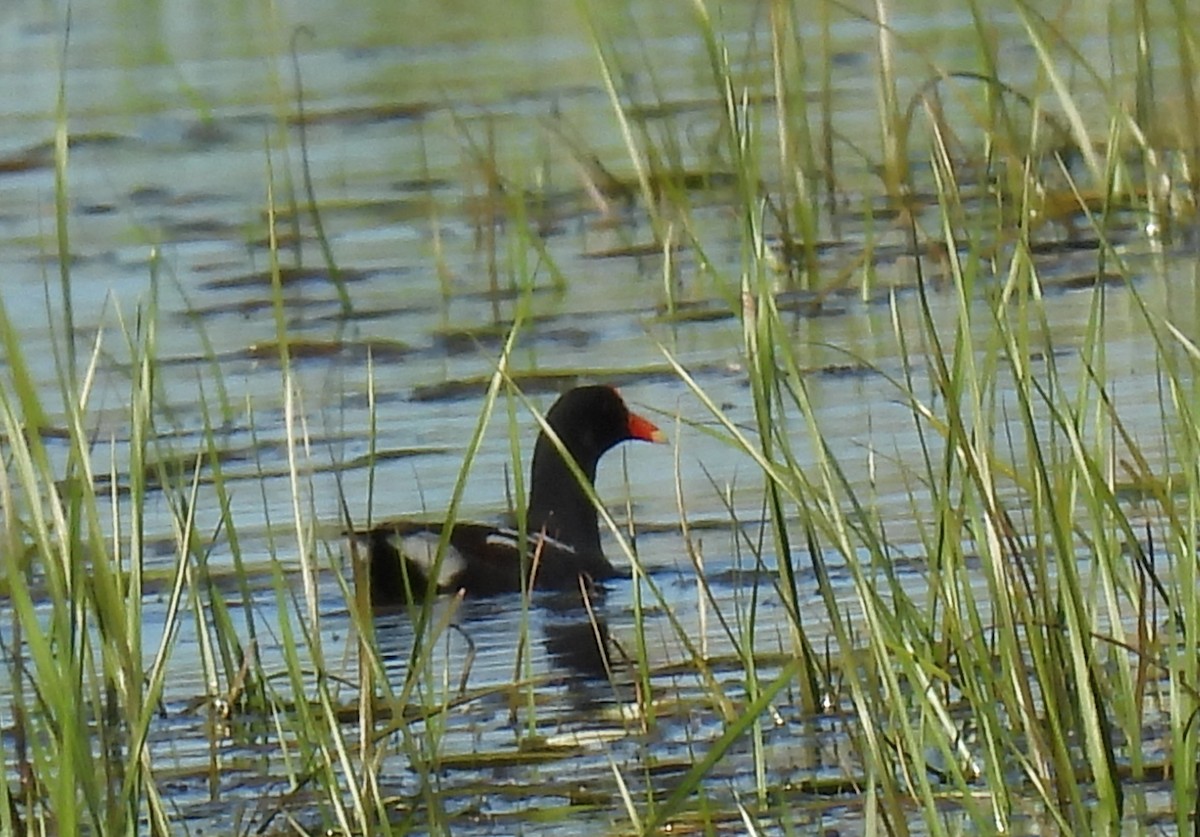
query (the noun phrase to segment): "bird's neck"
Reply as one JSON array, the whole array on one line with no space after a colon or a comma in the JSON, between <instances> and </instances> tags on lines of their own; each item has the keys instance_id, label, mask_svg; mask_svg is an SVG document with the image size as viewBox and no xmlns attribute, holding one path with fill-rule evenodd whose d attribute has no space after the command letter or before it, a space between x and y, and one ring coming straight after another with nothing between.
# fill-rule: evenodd
<instances>
[{"instance_id":1,"label":"bird's neck","mask_svg":"<svg viewBox=\"0 0 1200 837\"><path fill-rule=\"evenodd\" d=\"M581 553L601 552L596 509L554 445L544 437L539 437L535 447L531 470L530 495L526 516L526 531L532 535L542 532L574 548ZM597 464L595 459L576 462L590 485L594 483Z\"/></svg>"}]
</instances>

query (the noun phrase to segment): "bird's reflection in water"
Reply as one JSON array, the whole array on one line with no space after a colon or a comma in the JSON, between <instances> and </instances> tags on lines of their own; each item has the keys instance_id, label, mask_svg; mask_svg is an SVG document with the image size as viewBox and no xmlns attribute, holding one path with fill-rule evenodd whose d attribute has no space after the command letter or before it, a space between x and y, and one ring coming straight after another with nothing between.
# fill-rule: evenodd
<instances>
[{"instance_id":1,"label":"bird's reflection in water","mask_svg":"<svg viewBox=\"0 0 1200 837\"><path fill-rule=\"evenodd\" d=\"M611 675L611 642L606 621L599 616L594 621L568 622L544 626L544 648L551 659L564 671L589 678L608 679Z\"/></svg>"},{"instance_id":2,"label":"bird's reflection in water","mask_svg":"<svg viewBox=\"0 0 1200 837\"><path fill-rule=\"evenodd\" d=\"M424 615L420 606L394 608L376 613L375 630L380 656L394 685L398 684L415 658L427 662L443 682L478 688L507 683L529 671L536 677L558 679L565 675L568 681L606 681L611 678L614 656L602 594L592 590L587 594L558 592L534 593L524 614L519 594L477 599L444 596L433 600ZM413 655L418 625L423 636L436 638ZM530 654L530 668L518 667L519 653ZM541 643L532 642L524 649L521 636L540 637Z\"/></svg>"},{"instance_id":3,"label":"bird's reflection in water","mask_svg":"<svg viewBox=\"0 0 1200 837\"><path fill-rule=\"evenodd\" d=\"M547 597L545 619L543 623L543 644L548 656L560 670L585 678L609 680L612 676L613 646L605 616L596 609L603 607L603 596L590 595L582 598L578 595L559 593Z\"/></svg>"}]
</instances>

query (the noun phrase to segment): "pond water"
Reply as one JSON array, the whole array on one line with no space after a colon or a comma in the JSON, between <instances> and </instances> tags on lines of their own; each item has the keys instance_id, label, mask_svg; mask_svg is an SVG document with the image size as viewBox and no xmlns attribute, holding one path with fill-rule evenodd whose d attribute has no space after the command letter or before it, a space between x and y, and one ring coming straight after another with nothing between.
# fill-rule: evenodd
<instances>
[{"instance_id":1,"label":"pond water","mask_svg":"<svg viewBox=\"0 0 1200 837\"><path fill-rule=\"evenodd\" d=\"M730 523L762 518L762 476L743 453L713 441L706 409L668 368L664 348L746 429L754 426L735 299L743 245L731 196L716 187L693 195L690 222L707 245L706 263L686 249L666 266L643 211L603 212L583 184L580 149L622 177L631 177L627 153L586 25L575 3L198 3L184 0L131 5L98 0L73 7L68 45L60 4L19 0L0 10L0 296L48 404L61 405L55 359L67 325L59 291L52 144L56 96L64 82L71 137L68 171L71 298L77 343L85 358L97 347L97 373L88 406L98 474L126 480L131 361L125 335L155 296L162 459L179 463L179 482L146 505L150 569L166 578L178 559L175 504L212 426L223 450L233 518L223 524L221 496L203 479L194 508L196 531L217 533L208 561L218 574L235 566L226 525L236 526L240 559L255 568L280 567L286 583L301 589L295 520L315 529L324 661L336 675L356 680L357 656L338 571L342 496L354 521L418 514L439 515L450 498L508 327L519 311L525 319L509 364L519 372L551 375L551 384L526 388L543 411L556 392L577 379L620 384L627 401L666 429L676 448L625 447L608 455L597 484L619 519L634 518L639 556L687 631L720 655L732 652L720 623L703 615L679 523L678 485L720 607L745 608L753 568ZM513 662L525 614L517 598L462 603L433 666L444 666L446 683L466 676L472 690L498 689L444 720L441 758L514 748L519 731L511 720L513 678L543 678L528 688L544 706L545 736L574 735L585 739L574 757L545 765L444 768L439 792L475 814L455 823L455 833L564 833L564 821L529 819L529 811L575 798L581 787L612 788L612 764L667 785L721 732L710 710L685 713L652 736L627 735L611 685L572 676L568 666L536 641L524 670ZM878 189L875 171L846 144L834 152L847 211L821 219L831 244L821 262L833 273L860 263L869 238L878 292L836 296L814 317L797 305L794 339L809 374L816 423L852 483L898 544L913 544L899 575L916 590L925 583L913 526L912 462L921 459L912 414L891 380L903 376L893 320L915 333L920 313L905 232L863 212ZM219 742L219 793L203 771L213 756L213 732L193 701L209 693L193 621L180 633L171 660L162 722L154 728L152 757L180 774L174 808L196 833L252 829L268 821L289 784L271 755L271 729L250 723ZM709 173L725 165L711 150L721 109L690 3L626 3L594 22L619 48L624 84L644 105L670 103L648 129L685 138L681 163ZM1140 360L1155 353L1138 308L1117 285L1106 302L1107 369L1124 420L1152 457L1161 445L1159 385ZM840 14L820 48L818 21L801 22L801 34L833 67L837 131L848 138L877 136L876 29L867 19ZM909 48L900 50L897 74L910 94L930 75L926 57L947 67L974 67L972 20L944 3L911 3L893 23ZM1196 273L1192 253L1162 253L1137 217L1118 226L1116 243L1153 311L1170 311L1184 333L1195 334ZM1075 365L1093 296L1076 281L1096 270L1098 246L1058 249L1040 260L1061 370ZM513 465L502 396L466 485L460 516L497 521L504 514ZM797 729L812 722L783 717L771 740L781 784L790 774L837 774L838 725ZM762 61L768 14L756 3L723 3L716 21L734 61ZM996 13L997 44L1015 87L1033 78L1029 45L1016 14ZM397 683L403 679L414 627L405 613L379 618L381 653ZM323 222L354 313L346 316L305 211L303 153ZM786 652L787 628L767 581L760 592L758 649ZM611 632L629 644L636 590L618 581L601 604ZM688 659L667 619L651 614L647 644L651 660L662 668ZM262 626L276 625L279 600L269 568L255 575L251 606ZM528 613L530 637L552 637L575 626L553 607L535 602ZM270 284L267 212L274 200L286 282L275 299ZM858 822L855 806L811 805L795 821L803 825ZM591 808L579 834L626 821L617 797ZM158 589L147 606L147 654L158 643L167 597ZM722 795L754 786L744 761L715 776ZM663 675L659 688L682 702L697 701L688 674ZM308 119L302 147L289 42L294 40ZM826 615L812 575L801 576L816 637ZM283 639L263 631L256 649L265 669L275 670ZM1080 23L1079 45L1104 55L1106 29ZM931 297L936 321L953 326L953 295ZM278 360L279 312L296 353L286 368ZM534 422L515 401L526 459L533 448ZM396 755L397 796L420 794ZM528 262L534 287L517 293L517 265ZM712 315L671 321L667 305Z\"/></svg>"}]
</instances>

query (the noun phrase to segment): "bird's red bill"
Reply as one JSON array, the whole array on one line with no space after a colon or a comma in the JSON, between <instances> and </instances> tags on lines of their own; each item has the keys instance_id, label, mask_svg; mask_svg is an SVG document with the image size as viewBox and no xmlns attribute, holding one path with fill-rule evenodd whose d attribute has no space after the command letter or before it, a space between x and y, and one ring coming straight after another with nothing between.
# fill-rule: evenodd
<instances>
[{"instance_id":1,"label":"bird's red bill","mask_svg":"<svg viewBox=\"0 0 1200 837\"><path fill-rule=\"evenodd\" d=\"M645 418L634 413L630 413L629 417L628 428L631 438L656 443L665 443L667 439L665 434L654 424Z\"/></svg>"}]
</instances>

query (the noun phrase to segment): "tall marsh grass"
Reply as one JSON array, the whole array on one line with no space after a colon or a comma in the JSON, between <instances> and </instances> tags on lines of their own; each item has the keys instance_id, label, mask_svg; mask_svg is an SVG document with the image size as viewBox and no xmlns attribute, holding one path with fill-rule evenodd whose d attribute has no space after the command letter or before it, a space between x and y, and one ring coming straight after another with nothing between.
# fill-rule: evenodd
<instances>
[{"instance_id":1,"label":"tall marsh grass","mask_svg":"<svg viewBox=\"0 0 1200 837\"><path fill-rule=\"evenodd\" d=\"M791 638L800 717L833 705L851 713L856 770L872 816L890 833L958 830L1017 831L1033 805L1063 833L1111 833L1129 827L1146 805L1129 799L1127 788L1169 782L1172 826L1185 832L1196 812L1195 574L1196 570L1195 347L1164 312L1141 299L1136 272L1110 237L1133 213L1152 233L1192 223L1189 192L1170 171L1194 171L1195 125L1161 145L1162 109L1145 107L1158 61L1192 67L1196 44L1180 37L1172 54L1149 57L1148 11L1139 3L1135 41L1111 32L1112 43L1135 43L1138 60L1128 76L1102 70L1071 44L1071 21L1048 19L1021 2L1013 6L1038 62L1021 86L1006 81L988 14L972 3L979 68L939 67L890 29L890 4L876 3L881 133L877 190L848 196L792 150L846 145L828 95L810 105L795 91L830 85L828 72L811 80L791 55L818 41L812 30L797 35L788 3L769 3L774 102L763 106L752 53L736 59L708 4L692 4L707 51L720 121L717 155L738 178L743 264L723 280L740 293L745 363L758 424L750 434L728 419L681 364L678 371L727 437L762 469L778 576L776 590L793 619ZM862 271L863 296L890 305L901 368L880 370L909 409L924 457L904 464L929 588L916 591L895 577L889 521L879 519L828 443L810 398L800 330L776 306L790 267L780 268L778 254L796 254L805 285L817 291L843 283L812 258L821 230L838 229L827 208L846 200L901 209L893 224L909 241L915 276L889 292L869 288L870 269ZM1160 383L1159 415L1166 445L1159 457L1144 455L1107 380L1106 309L1116 295L1132 299L1158 351L1138 363ZM1073 346L1059 347L1033 252L1059 223L1097 239L1088 324ZM809 561L824 600L829 653L816 656L797 601L796 566ZM707 758L646 822L657 827L703 797ZM895 74L896 52L929 64L930 83L916 85L908 107ZM751 659L744 667L746 701L767 722L764 685ZM830 560L850 574L854 605L839 601L828 581ZM730 739L750 733L756 753L763 745L761 726L743 716L729 727ZM647 134L626 130L633 161L660 159L631 138ZM762 161L773 144L782 169L764 181ZM1175 6L1168 25L1188 24L1188 13ZM1139 108L1129 111L1121 97L1137 89ZM626 114L625 98L609 85L615 109ZM915 182L914 170L928 162L929 181ZM970 98L972 86L985 94L986 108ZM1187 103L1191 85L1182 77L1177 89ZM759 769L759 801L771 791ZM1139 504L1127 500L1131 484L1143 495Z\"/></svg>"},{"instance_id":2,"label":"tall marsh grass","mask_svg":"<svg viewBox=\"0 0 1200 837\"><path fill-rule=\"evenodd\" d=\"M1031 818L1061 834L1195 829L1200 691L1198 340L1139 292L1138 275L1127 242L1164 252L1194 227L1200 132L1194 93L1195 19L1186 4L1134 4L1129 30L1115 7L1101 59L1073 44L1078 10L1050 19L1023 1L1005 8L1031 58L1018 72L1000 51L993 7L964 0L975 66L941 66L895 24L900 9L884 0L859 13L837 4L763 3L762 41L722 31L716 3L689 3L711 86L710 172L732 176L727 216L740 246L736 264L719 264L695 220L686 127L669 120L651 125L624 82L632 63L592 5L580 3L643 215L661 253L683 245L737 316L753 426L738 424L663 340L666 357L706 418L707 442L733 447L760 476L766 534L759 537L728 503L736 539L770 575L732 605L698 574L703 612L727 633L734 660L715 660L676 614L677 604L640 562L626 524L602 515L636 577L634 645L612 677L626 732L651 736L673 682L654 665L645 613L661 613L721 732L694 746L695 759L660 785L656 766L611 762L614 783L606 817L641 834L676 828L792 831L794 807L838 794L872 833L1020 833ZM177 833L170 783L148 744L180 633L193 620L212 739L204 782L221 799L221 741L249 717L286 788L237 825L243 830L452 833L461 814L447 792L443 738L447 715L481 695L451 676L436 652L452 634L456 601L413 605L414 643L399 682L388 679L356 555L348 565L315 522L313 467L319 461L291 360L272 213L271 274L292 508L289 521L269 521L271 607L261 607L220 456L231 409L219 380L216 415L204 414L200 452L180 457L164 427L156 293L115 321L128 372L128 406L108 439L98 436L91 398L103 341L77 357L70 270L66 91L55 131L59 278L57 400L45 396L0 296L3 585L11 621L2 630L7 685L0 829L5 833ZM888 307L897 366L866 370L886 378L920 442L920 456L902 463L915 542L897 540L848 463L858 453L834 448L814 406L804 324L783 307L799 291L815 312L838 294ZM1156 350L1140 366L1158 385L1156 450L1148 452L1110 380L1105 318L1116 296L1135 308ZM1069 340L1055 333L1039 251L1084 234L1095 239L1085 327ZM848 136L837 113L837 23L870 26L879 134ZM834 726L849 748L836 783L777 781L778 742L789 730L820 720ZM447 513L454 518L480 438L497 407L506 412L514 461L521 461L516 426L531 406L511 375L512 347L525 320L518 315L496 363ZM546 741L541 685L521 656L505 693L524 760L561 758ZM523 221L509 243L512 289L529 292L539 269L568 284L513 197L507 213ZM346 603L357 681L343 681L322 638L324 592L336 584ZM171 572L149 580L143 508L160 491L172 513ZM903 241L909 281L878 283L876 238ZM758 616L768 596L787 615L778 653L765 654ZM861 251L848 269L821 256L852 225ZM748 742L747 781L726 797L722 765ZM156 643L145 636L150 587L167 597ZM219 520L203 531L195 515L201 483L215 496ZM899 577L897 557L920 552L922 589ZM270 634L284 654L270 670L257 656L258 637ZM209 557L228 551L235 582L221 585ZM411 793L399 798L388 773L401 760ZM1176 801L1165 814L1147 800L1154 789ZM897 71L900 63L928 70L916 83ZM871 175L850 180L836 169L856 164ZM706 556L689 540L689 557L702 569Z\"/></svg>"}]
</instances>

